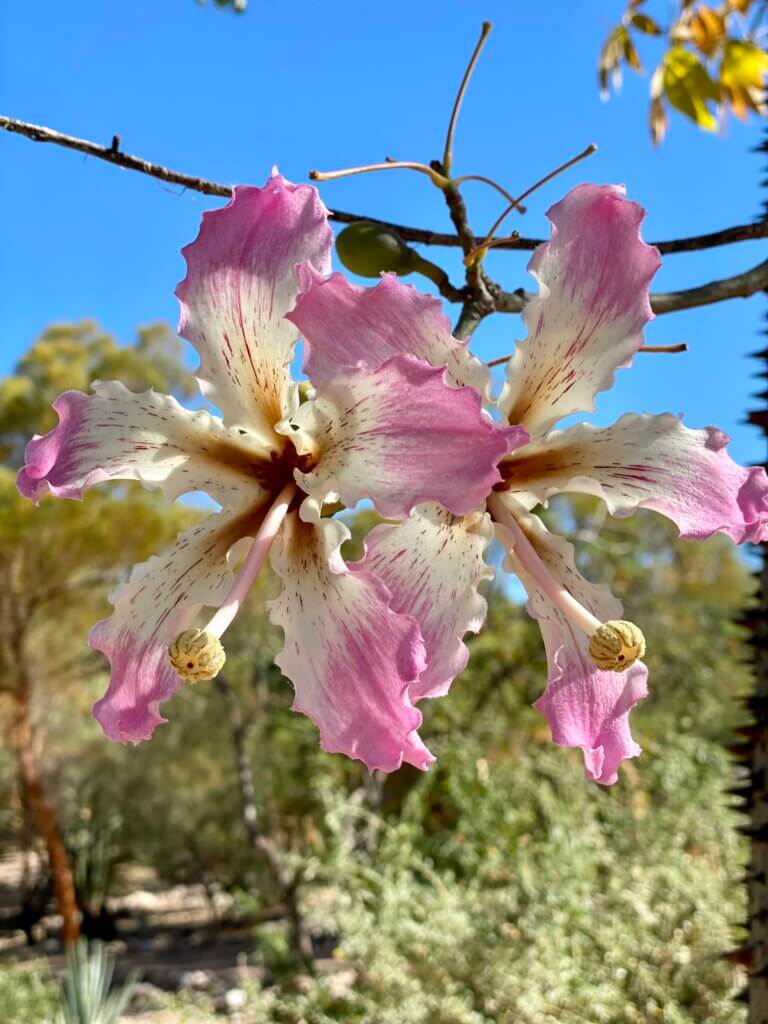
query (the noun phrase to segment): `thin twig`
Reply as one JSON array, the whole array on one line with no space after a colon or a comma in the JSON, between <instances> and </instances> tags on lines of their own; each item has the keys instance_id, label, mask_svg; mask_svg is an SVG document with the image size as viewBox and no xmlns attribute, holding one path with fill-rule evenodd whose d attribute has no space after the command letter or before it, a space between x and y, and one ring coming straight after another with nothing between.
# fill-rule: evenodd
<instances>
[{"instance_id":1,"label":"thin twig","mask_svg":"<svg viewBox=\"0 0 768 1024\"><path fill-rule=\"evenodd\" d=\"M33 141L53 144L78 151L108 162L199 193L227 198L231 196L232 186L176 171L153 162L125 153L121 150L91 142L45 127L0 115L0 129L23 136ZM685 238L651 242L663 254L669 254L694 251L768 237L768 220L754 223L741 224L705 234ZM458 235L405 225L383 220L372 216L339 210L332 210L329 217L334 222L347 224L365 220L381 225L397 233L403 240L419 244L447 247L462 247L462 242ZM531 251L544 243L544 239L528 237L516 237L499 243L495 249Z\"/></svg>"},{"instance_id":2,"label":"thin twig","mask_svg":"<svg viewBox=\"0 0 768 1024\"><path fill-rule=\"evenodd\" d=\"M421 274L429 279L436 285L441 296L448 301L455 303L463 303L467 297L467 287L459 288L453 284L445 270L432 262L423 258L413 250L413 271Z\"/></svg>"},{"instance_id":3,"label":"thin twig","mask_svg":"<svg viewBox=\"0 0 768 1024\"><path fill-rule=\"evenodd\" d=\"M10 132L20 134L36 142L51 143L85 153L125 168L143 173L166 182L179 185L204 194L226 197L231 196L233 186L216 183L196 176L184 174L121 151L119 147L105 146L86 140L64 134L46 127L31 124L11 118L0 116L0 128Z\"/></svg>"},{"instance_id":4,"label":"thin twig","mask_svg":"<svg viewBox=\"0 0 768 1024\"><path fill-rule=\"evenodd\" d=\"M639 352L650 353L669 354L684 353L688 351L689 347L687 343L680 343L669 345L643 345L638 350Z\"/></svg>"},{"instance_id":5,"label":"thin twig","mask_svg":"<svg viewBox=\"0 0 768 1024\"><path fill-rule=\"evenodd\" d=\"M514 208L518 207L520 202L554 178L595 152L597 148L595 144L591 143L581 152L553 170L538 180L518 197L514 198L510 204L496 220L486 236L483 243L465 257L465 261L472 260L488 249L496 246L504 239L495 239L495 234L502 223Z\"/></svg>"},{"instance_id":6,"label":"thin twig","mask_svg":"<svg viewBox=\"0 0 768 1024\"><path fill-rule=\"evenodd\" d=\"M411 170L427 175L436 186L443 188L448 182L447 178L438 174L430 167L422 163L413 161L396 161L388 159L383 162L356 166L327 172L315 170L311 170L307 173L310 180L324 182L360 174L380 171L404 169Z\"/></svg>"},{"instance_id":7,"label":"thin twig","mask_svg":"<svg viewBox=\"0 0 768 1024\"><path fill-rule=\"evenodd\" d=\"M637 351L641 353L660 353L669 354L687 352L688 348L687 342L671 345L641 345ZM489 361L485 365L490 368L505 364L513 358L512 353Z\"/></svg>"},{"instance_id":8,"label":"thin twig","mask_svg":"<svg viewBox=\"0 0 768 1024\"><path fill-rule=\"evenodd\" d=\"M450 174L453 155L453 142L457 120L470 79L488 36L493 28L491 22L486 21L482 23L481 34L473 52L459 87L453 107L448 127L442 163L446 174Z\"/></svg>"},{"instance_id":9,"label":"thin twig","mask_svg":"<svg viewBox=\"0 0 768 1024\"><path fill-rule=\"evenodd\" d=\"M455 186L459 186L467 181L480 182L486 184L494 189L502 195L521 214L527 213L527 208L518 202L512 194L495 180L483 175L477 174L467 174L456 178L452 179Z\"/></svg>"}]
</instances>

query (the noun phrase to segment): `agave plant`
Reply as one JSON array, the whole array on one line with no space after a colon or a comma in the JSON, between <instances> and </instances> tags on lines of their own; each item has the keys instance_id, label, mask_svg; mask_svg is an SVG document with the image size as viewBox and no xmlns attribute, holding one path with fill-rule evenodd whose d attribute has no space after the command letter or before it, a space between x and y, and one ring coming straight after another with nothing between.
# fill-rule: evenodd
<instances>
[{"instance_id":1,"label":"agave plant","mask_svg":"<svg viewBox=\"0 0 768 1024\"><path fill-rule=\"evenodd\" d=\"M116 1024L131 1000L138 978L135 972L130 974L124 986L110 991L115 964L101 943L95 942L89 948L85 940L68 949L66 970L62 980L61 993L61 1009L57 1024Z\"/></svg>"}]
</instances>

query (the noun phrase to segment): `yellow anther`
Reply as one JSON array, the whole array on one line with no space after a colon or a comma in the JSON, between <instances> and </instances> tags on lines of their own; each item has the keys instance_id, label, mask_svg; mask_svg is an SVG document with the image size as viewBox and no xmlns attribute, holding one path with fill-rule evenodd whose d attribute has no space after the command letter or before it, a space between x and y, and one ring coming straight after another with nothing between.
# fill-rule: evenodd
<instances>
[{"instance_id":1,"label":"yellow anther","mask_svg":"<svg viewBox=\"0 0 768 1024\"><path fill-rule=\"evenodd\" d=\"M219 639L212 634L199 629L191 629L183 632L169 645L168 654L171 665L182 679L194 682L213 679L221 670L226 660L224 649Z\"/></svg>"},{"instance_id":2,"label":"yellow anther","mask_svg":"<svg viewBox=\"0 0 768 1024\"><path fill-rule=\"evenodd\" d=\"M614 620L602 624L589 639L589 654L596 666L604 671L624 671L645 654L646 644L643 633L634 623L621 620Z\"/></svg>"}]
</instances>

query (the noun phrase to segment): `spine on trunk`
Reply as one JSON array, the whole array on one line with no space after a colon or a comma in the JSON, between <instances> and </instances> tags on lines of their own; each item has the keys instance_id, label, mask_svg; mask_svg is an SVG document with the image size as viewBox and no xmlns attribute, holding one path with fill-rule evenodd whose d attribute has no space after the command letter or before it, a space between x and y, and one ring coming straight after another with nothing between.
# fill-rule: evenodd
<instances>
[{"instance_id":1,"label":"spine on trunk","mask_svg":"<svg viewBox=\"0 0 768 1024\"><path fill-rule=\"evenodd\" d=\"M748 1005L748 1024L768 1024L768 545L762 545L762 568L757 572L758 588L753 605L745 612L742 621L748 630L754 669L754 691L746 702L751 720L739 730L740 740L733 749L737 764L738 781L731 792L743 802L742 809L750 820L743 830L749 838L751 847L746 879L748 899L747 937L743 946L727 955L748 968L748 983L742 997ZM749 413L748 420L768 436L768 346L752 354L760 363L757 375L765 383L755 398L760 400L760 407ZM764 141L757 149L768 155L768 130ZM763 206L763 218L768 220L768 199ZM764 332L768 337L768 315ZM768 187L768 179L762 183Z\"/></svg>"}]
</instances>

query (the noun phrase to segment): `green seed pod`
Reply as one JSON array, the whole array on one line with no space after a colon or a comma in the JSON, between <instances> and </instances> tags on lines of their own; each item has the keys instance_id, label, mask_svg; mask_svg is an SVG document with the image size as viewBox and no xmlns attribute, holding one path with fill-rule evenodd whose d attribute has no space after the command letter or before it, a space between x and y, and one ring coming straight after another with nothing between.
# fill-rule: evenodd
<instances>
[{"instance_id":1,"label":"green seed pod","mask_svg":"<svg viewBox=\"0 0 768 1024\"><path fill-rule=\"evenodd\" d=\"M380 224L368 221L359 221L350 225L340 232L336 239L336 249L342 263L347 269L360 276L375 278L384 272L394 272L402 276L412 272L419 255L408 247L396 232Z\"/></svg>"}]
</instances>

